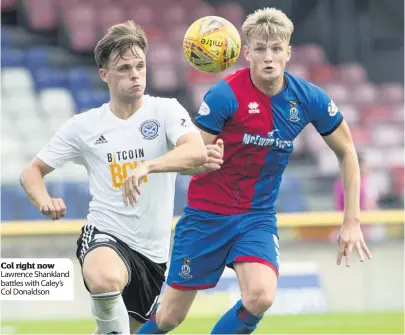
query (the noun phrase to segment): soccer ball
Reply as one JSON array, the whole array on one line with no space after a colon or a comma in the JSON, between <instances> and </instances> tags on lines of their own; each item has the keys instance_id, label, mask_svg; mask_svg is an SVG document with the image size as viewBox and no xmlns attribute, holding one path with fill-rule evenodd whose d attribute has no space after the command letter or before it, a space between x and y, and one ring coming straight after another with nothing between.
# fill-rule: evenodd
<instances>
[{"instance_id":1,"label":"soccer ball","mask_svg":"<svg viewBox=\"0 0 405 335\"><path fill-rule=\"evenodd\" d=\"M218 73L227 69L236 62L240 54L241 44L240 36L234 25L224 18L216 16L207 16L197 20L188 28L183 41L184 54L191 65L198 70L204 72Z\"/></svg>"}]
</instances>

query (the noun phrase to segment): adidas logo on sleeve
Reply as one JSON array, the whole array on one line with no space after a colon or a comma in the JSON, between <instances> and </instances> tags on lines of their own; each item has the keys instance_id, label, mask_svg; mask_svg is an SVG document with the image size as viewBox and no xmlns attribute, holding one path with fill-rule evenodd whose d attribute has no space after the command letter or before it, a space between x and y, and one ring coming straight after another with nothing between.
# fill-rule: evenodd
<instances>
[{"instance_id":1,"label":"adidas logo on sleeve","mask_svg":"<svg viewBox=\"0 0 405 335\"><path fill-rule=\"evenodd\" d=\"M101 135L98 139L94 144L96 145L101 144L108 143L108 139L107 141L105 137L104 136L104 135Z\"/></svg>"}]
</instances>

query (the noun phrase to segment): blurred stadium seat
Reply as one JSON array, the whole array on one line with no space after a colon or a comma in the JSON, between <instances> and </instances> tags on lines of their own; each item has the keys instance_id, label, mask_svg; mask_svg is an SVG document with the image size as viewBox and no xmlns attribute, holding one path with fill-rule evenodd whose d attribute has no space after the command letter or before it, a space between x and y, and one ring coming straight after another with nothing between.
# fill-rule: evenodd
<instances>
[{"instance_id":1,"label":"blurred stadium seat","mask_svg":"<svg viewBox=\"0 0 405 335\"><path fill-rule=\"evenodd\" d=\"M350 63L352 64L342 64L338 66L337 73L338 71L338 76L341 82L348 85L362 83L367 81L367 73L364 67L360 64L354 63Z\"/></svg>"}]
</instances>

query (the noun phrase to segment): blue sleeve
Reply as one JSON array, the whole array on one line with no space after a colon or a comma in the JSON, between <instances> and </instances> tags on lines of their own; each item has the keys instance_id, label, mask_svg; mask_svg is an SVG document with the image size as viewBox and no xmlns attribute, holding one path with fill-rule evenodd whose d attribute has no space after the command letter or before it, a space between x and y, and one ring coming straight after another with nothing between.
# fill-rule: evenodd
<instances>
[{"instance_id":1,"label":"blue sleeve","mask_svg":"<svg viewBox=\"0 0 405 335\"><path fill-rule=\"evenodd\" d=\"M197 115L195 118L195 123L197 127L211 134L216 135L220 133L226 121L234 115L238 107L237 101L233 91L229 84L223 80L221 80L211 88L205 95Z\"/></svg>"},{"instance_id":2,"label":"blue sleeve","mask_svg":"<svg viewBox=\"0 0 405 335\"><path fill-rule=\"evenodd\" d=\"M331 134L339 127L343 120L343 117L341 113L338 108L329 96L320 88L314 85L310 98L310 104L309 108L311 112L312 116L312 123L316 129L322 136L326 136Z\"/></svg>"}]
</instances>

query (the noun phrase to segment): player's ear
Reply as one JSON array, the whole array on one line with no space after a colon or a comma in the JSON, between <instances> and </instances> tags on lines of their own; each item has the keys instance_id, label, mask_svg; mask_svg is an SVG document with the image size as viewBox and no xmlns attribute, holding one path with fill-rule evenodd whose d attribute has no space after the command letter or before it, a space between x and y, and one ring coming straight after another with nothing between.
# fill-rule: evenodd
<instances>
[{"instance_id":1,"label":"player's ear","mask_svg":"<svg viewBox=\"0 0 405 335\"><path fill-rule=\"evenodd\" d=\"M108 77L106 69L102 68L100 68L99 71L100 78L105 82L108 82Z\"/></svg>"},{"instance_id":2,"label":"player's ear","mask_svg":"<svg viewBox=\"0 0 405 335\"><path fill-rule=\"evenodd\" d=\"M249 56L249 50L247 45L246 44L243 48L243 53L245 58L248 62L250 61Z\"/></svg>"},{"instance_id":3,"label":"player's ear","mask_svg":"<svg viewBox=\"0 0 405 335\"><path fill-rule=\"evenodd\" d=\"M288 46L287 57L287 62L290 60L291 56L291 46Z\"/></svg>"}]
</instances>

